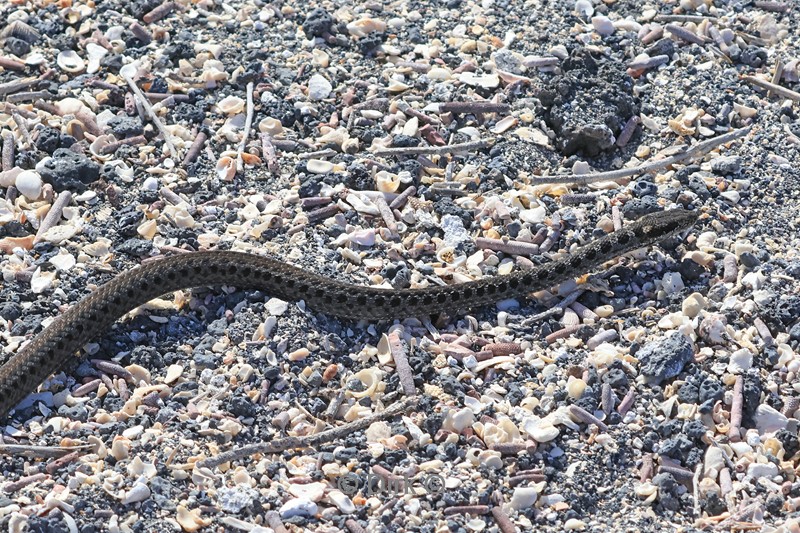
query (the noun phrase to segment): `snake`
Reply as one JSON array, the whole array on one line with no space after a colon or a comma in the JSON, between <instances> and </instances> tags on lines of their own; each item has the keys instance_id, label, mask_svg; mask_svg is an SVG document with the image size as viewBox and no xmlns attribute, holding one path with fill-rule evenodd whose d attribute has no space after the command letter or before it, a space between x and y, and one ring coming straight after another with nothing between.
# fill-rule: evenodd
<instances>
[{"instance_id":1,"label":"snake","mask_svg":"<svg viewBox=\"0 0 800 533\"><path fill-rule=\"evenodd\" d=\"M6 417L11 410L49 376L67 366L85 344L97 337L128 312L155 298L174 291L199 287L233 286L242 289L260 290L286 301L303 301L315 311L345 319L376 321L428 316L443 312L467 310L518 297L552 287L568 279L578 277L607 262L631 251L651 245L687 230L697 221L697 212L684 209L671 209L648 214L560 258L528 269L456 284L397 289L358 285L335 280L272 258L247 252L217 250L190 252L151 260L119 274L58 316L34 338L22 346L0 368L0 419Z\"/></svg>"}]
</instances>

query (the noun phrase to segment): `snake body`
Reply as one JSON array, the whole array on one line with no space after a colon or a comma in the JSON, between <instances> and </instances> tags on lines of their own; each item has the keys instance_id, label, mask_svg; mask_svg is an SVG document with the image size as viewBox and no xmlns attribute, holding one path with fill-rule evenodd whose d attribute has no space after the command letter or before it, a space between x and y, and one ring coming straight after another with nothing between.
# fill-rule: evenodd
<instances>
[{"instance_id":1,"label":"snake body","mask_svg":"<svg viewBox=\"0 0 800 533\"><path fill-rule=\"evenodd\" d=\"M343 318L376 320L428 315L449 310L469 309L534 292L586 273L607 261L638 248L644 247L688 229L698 217L694 212L677 209L645 215L636 221L585 246L561 259L527 270L455 285L395 290L354 285L334 280L270 258L241 252L221 251L196 252L172 256L146 263L118 275L62 314L0 367L0 417L5 417L10 410L48 376L62 368L87 343L99 335L126 313L151 299L176 290L202 286L233 286L243 289L259 289L279 298L292 301L303 300L314 310Z\"/></svg>"}]
</instances>

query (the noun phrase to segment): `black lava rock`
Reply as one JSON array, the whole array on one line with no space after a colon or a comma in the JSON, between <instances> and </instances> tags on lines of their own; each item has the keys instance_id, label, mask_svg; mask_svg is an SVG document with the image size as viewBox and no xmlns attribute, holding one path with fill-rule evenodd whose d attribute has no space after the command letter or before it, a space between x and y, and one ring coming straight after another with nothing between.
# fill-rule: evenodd
<instances>
[{"instance_id":1,"label":"black lava rock","mask_svg":"<svg viewBox=\"0 0 800 533\"><path fill-rule=\"evenodd\" d=\"M307 38L318 37L322 37L327 34L331 34L334 20L330 14L324 8L316 8L307 15L302 25L304 33L305 33Z\"/></svg>"},{"instance_id":2,"label":"black lava rock","mask_svg":"<svg viewBox=\"0 0 800 533\"><path fill-rule=\"evenodd\" d=\"M691 342L684 334L674 333L670 335L648 343L636 354L641 364L641 372L650 383L658 383L676 376L681 372L685 364L693 360L694 356L694 349Z\"/></svg>"},{"instance_id":3,"label":"black lava rock","mask_svg":"<svg viewBox=\"0 0 800 533\"><path fill-rule=\"evenodd\" d=\"M51 184L58 193L67 190L80 192L84 191L87 185L99 179L100 175L100 166L86 156L64 148L59 148L53 154L52 158L42 165L40 171L41 176L44 181Z\"/></svg>"},{"instance_id":4,"label":"black lava rock","mask_svg":"<svg viewBox=\"0 0 800 533\"><path fill-rule=\"evenodd\" d=\"M142 121L138 117L118 116L111 119L108 123L114 134L118 139L140 135L144 132Z\"/></svg>"}]
</instances>

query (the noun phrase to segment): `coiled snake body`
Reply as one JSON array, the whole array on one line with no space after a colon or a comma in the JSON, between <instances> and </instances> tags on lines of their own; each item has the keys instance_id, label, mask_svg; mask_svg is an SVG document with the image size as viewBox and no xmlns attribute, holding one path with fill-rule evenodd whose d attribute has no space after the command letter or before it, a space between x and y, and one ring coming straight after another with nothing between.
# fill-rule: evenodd
<instances>
[{"instance_id":1,"label":"coiled snake body","mask_svg":"<svg viewBox=\"0 0 800 533\"><path fill-rule=\"evenodd\" d=\"M583 274L613 258L672 236L690 227L698 216L693 212L678 209L646 215L629 225L597 240L561 259L524 271L448 286L393 290L349 284L327 278L270 258L240 252L212 251L183 254L152 261L120 274L59 316L35 338L25 345L0 368L0 419L48 376L63 367L81 347L104 331L127 312L156 297L176 290L202 286L233 286L243 289L258 289L285 300L304 300L313 310L343 318L376 320L428 315L447 310L468 309L531 293Z\"/></svg>"}]
</instances>

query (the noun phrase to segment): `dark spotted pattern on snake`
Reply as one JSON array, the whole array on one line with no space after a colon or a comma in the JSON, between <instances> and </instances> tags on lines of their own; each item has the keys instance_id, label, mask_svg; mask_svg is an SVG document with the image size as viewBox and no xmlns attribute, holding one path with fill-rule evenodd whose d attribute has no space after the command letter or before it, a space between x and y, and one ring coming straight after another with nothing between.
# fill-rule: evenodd
<instances>
[{"instance_id":1,"label":"dark spotted pattern on snake","mask_svg":"<svg viewBox=\"0 0 800 533\"><path fill-rule=\"evenodd\" d=\"M99 335L126 313L151 299L176 290L202 286L233 286L243 289L259 289L281 299L292 301L304 300L312 310L348 319L378 320L430 315L438 312L469 309L541 290L586 273L609 260L636 249L653 244L688 229L696 221L697 213L677 209L646 215L621 229L599 239L560 259L531 269L454 285L398 290L353 285L327 278L270 258L240 252L212 251L181 254L149 262L120 274L62 314L0 367L0 417L4 417L21 399L34 390L48 376L62 368L88 342Z\"/></svg>"}]
</instances>

